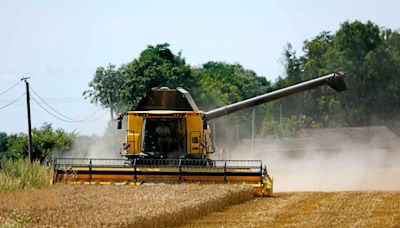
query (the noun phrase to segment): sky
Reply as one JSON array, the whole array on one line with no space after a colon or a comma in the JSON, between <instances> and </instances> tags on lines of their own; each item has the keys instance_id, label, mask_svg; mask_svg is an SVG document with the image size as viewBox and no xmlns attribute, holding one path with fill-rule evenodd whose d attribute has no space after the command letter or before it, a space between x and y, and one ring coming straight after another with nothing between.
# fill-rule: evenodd
<instances>
[{"instance_id":1,"label":"sky","mask_svg":"<svg viewBox=\"0 0 400 228\"><path fill-rule=\"evenodd\" d=\"M282 57L283 47L290 42L300 56L303 42L316 36L323 31L337 31L341 23L347 20L371 21L382 27L400 30L400 1L392 0L359 0L311 1L282 0L258 1L210 0L130 1L126 0L112 1L89 0L85 1L45 1L12 1L0 0L0 132L12 133L27 132L27 116L25 94L25 85L22 81L9 91L4 93L9 88L16 84L23 77L31 77L28 81L34 92L31 108L32 126L39 128L45 122L51 123L53 127L88 135L96 134L101 136L110 117L109 111L90 103L82 97L83 91L87 90L96 68L110 63L118 65L130 62L140 54L147 46L162 43L169 43L172 51L176 53L180 51L190 65L198 66L208 61L223 61L229 63L238 63L271 81L283 74ZM67 118L86 121L72 123ZM22 96L22 98L8 106L4 106Z\"/></svg>"}]
</instances>

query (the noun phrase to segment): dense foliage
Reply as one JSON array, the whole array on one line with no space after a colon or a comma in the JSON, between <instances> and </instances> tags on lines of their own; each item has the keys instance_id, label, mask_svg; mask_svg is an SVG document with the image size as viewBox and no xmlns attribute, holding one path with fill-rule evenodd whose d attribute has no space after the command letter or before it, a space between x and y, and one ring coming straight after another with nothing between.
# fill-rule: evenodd
<instances>
[{"instance_id":1,"label":"dense foliage","mask_svg":"<svg viewBox=\"0 0 400 228\"><path fill-rule=\"evenodd\" d=\"M305 41L303 47L304 55L297 57L295 52L289 44L284 51L286 75L278 79L274 85L275 89L340 70L348 73L346 80L348 91L338 94L327 87L323 87L295 96L286 98L274 103L271 114L274 118L265 121L265 127L282 116L289 118L294 115L303 115L311 118L322 126L327 127L352 126L361 126L375 124L386 124L399 132L399 125L395 123L400 107L400 32L382 28L371 22L364 23L357 21L353 22L344 22L336 33L323 32L311 40Z\"/></svg>"},{"instance_id":2,"label":"dense foliage","mask_svg":"<svg viewBox=\"0 0 400 228\"><path fill-rule=\"evenodd\" d=\"M71 147L73 139L76 135L73 133L67 133L62 129L58 129L54 130L50 124L44 123L39 129L35 128L32 129L32 134L33 152L32 157L33 159L42 160L46 157L50 155L55 151L59 151L60 152L69 150ZM10 159L14 160L21 159L27 157L28 151L28 139L27 135L22 133L16 134L7 135L6 133L0 133L0 159Z\"/></svg>"},{"instance_id":3,"label":"dense foliage","mask_svg":"<svg viewBox=\"0 0 400 228\"><path fill-rule=\"evenodd\" d=\"M197 68L193 68L193 74L199 86L191 91L194 98L202 110L208 110L230 104L265 93L271 90L270 82L265 79L265 77L259 76L253 71L245 69L239 64L229 64L221 62L208 62ZM216 122L214 126L213 132L217 137L217 141L218 145L233 145L239 143L240 139L251 135L251 116L252 108L227 116L214 120ZM256 125L258 130L261 125L265 110L262 106L256 108Z\"/></svg>"}]
</instances>

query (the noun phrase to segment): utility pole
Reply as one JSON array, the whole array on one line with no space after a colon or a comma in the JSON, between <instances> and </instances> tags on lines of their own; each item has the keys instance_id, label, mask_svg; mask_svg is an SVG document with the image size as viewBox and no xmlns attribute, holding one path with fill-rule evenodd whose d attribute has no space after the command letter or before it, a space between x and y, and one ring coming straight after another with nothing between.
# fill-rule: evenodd
<instances>
[{"instance_id":1,"label":"utility pole","mask_svg":"<svg viewBox=\"0 0 400 228\"><path fill-rule=\"evenodd\" d=\"M256 109L253 109L252 114L252 152L254 156L255 153L255 123Z\"/></svg>"},{"instance_id":2,"label":"utility pole","mask_svg":"<svg viewBox=\"0 0 400 228\"><path fill-rule=\"evenodd\" d=\"M216 125L216 121L215 119L211 121L212 125L211 131L212 135L212 142L215 148L217 148L217 141L216 143L217 137L217 132Z\"/></svg>"},{"instance_id":3,"label":"utility pole","mask_svg":"<svg viewBox=\"0 0 400 228\"><path fill-rule=\"evenodd\" d=\"M109 99L110 113L111 121L115 120L114 119L113 112L114 111L113 108L112 94L110 90L109 95Z\"/></svg>"},{"instance_id":4,"label":"utility pole","mask_svg":"<svg viewBox=\"0 0 400 228\"><path fill-rule=\"evenodd\" d=\"M32 135L31 124L31 120L30 101L29 84L27 80L28 79L30 79L30 77L24 77L20 79L23 80L25 82L26 86L26 94L27 108L28 126L28 160L31 161L33 160L33 156L32 152L33 148L32 143Z\"/></svg>"},{"instance_id":5,"label":"utility pole","mask_svg":"<svg viewBox=\"0 0 400 228\"><path fill-rule=\"evenodd\" d=\"M110 114L111 122L111 126L113 126L114 120L113 112L114 112L113 108L112 93L113 92L109 91L109 98ZM114 131L115 131L115 127L112 127L111 131L112 135L111 144L112 149L116 148L115 147L114 140L116 139Z\"/></svg>"}]
</instances>

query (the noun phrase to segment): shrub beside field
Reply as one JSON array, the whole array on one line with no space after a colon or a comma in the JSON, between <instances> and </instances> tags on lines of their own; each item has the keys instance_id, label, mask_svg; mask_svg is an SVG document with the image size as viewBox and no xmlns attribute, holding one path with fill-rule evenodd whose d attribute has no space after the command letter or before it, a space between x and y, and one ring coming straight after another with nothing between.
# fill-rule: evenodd
<instances>
[{"instance_id":1,"label":"shrub beside field","mask_svg":"<svg viewBox=\"0 0 400 228\"><path fill-rule=\"evenodd\" d=\"M52 175L52 169L48 167L41 165L39 161L30 162L27 160L2 160L0 164L0 191L14 191L18 190L39 188L45 186L49 185Z\"/></svg>"}]
</instances>

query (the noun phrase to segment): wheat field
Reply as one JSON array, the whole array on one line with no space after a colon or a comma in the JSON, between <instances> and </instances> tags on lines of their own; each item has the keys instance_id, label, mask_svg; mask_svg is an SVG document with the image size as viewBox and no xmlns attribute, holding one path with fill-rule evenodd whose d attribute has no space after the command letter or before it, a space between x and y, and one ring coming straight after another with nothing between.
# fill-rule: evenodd
<instances>
[{"instance_id":1,"label":"wheat field","mask_svg":"<svg viewBox=\"0 0 400 228\"><path fill-rule=\"evenodd\" d=\"M241 204L230 206L221 211L212 213L199 219L187 223L185 227L280 227L284 226L307 227L400 227L400 192L392 192L372 191L354 192L307 192L277 193L273 198L256 198Z\"/></svg>"},{"instance_id":2,"label":"wheat field","mask_svg":"<svg viewBox=\"0 0 400 228\"><path fill-rule=\"evenodd\" d=\"M0 193L0 226L10 227L21 226L29 227L34 226L67 226L71 227L92 226L123 226L146 227L173 226L185 223L193 218L197 218L215 211L219 211L227 206L247 201L253 198L253 191L251 187L247 186L207 185L186 184L172 185L117 186L113 185L74 185L55 184L57 185L44 189L31 190L16 192Z\"/></svg>"},{"instance_id":3,"label":"wheat field","mask_svg":"<svg viewBox=\"0 0 400 228\"><path fill-rule=\"evenodd\" d=\"M353 191L331 192L298 192L276 193L274 197L262 198L254 198L252 189L248 186L179 184L175 185L123 186L109 186L69 185L58 184L45 189L29 190L16 192L0 193L0 226L10 227L21 226L25 227L60 226L76 227L87 226L123 226L146 227L161 227L182 225L188 227L262 227L271 226L276 227L285 226L308 227L332 226L347 227L396 227L400 226L400 192L388 191Z\"/></svg>"}]
</instances>

